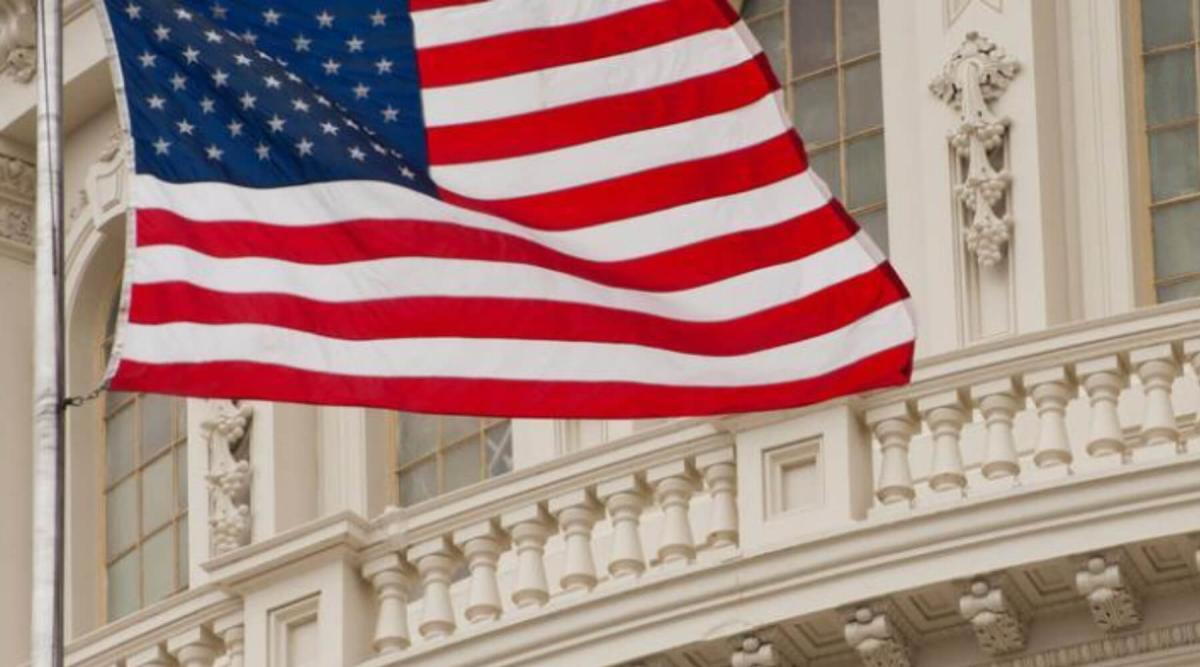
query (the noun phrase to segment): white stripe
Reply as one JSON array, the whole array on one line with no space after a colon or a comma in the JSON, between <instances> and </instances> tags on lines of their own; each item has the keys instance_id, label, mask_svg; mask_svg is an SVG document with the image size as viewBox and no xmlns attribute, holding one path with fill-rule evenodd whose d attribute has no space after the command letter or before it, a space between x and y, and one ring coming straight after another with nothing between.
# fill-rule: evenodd
<instances>
[{"instance_id":1,"label":"white stripe","mask_svg":"<svg viewBox=\"0 0 1200 667\"><path fill-rule=\"evenodd\" d=\"M130 324L124 360L148 363L195 363L248 360L317 372L376 377L439 377L563 381L628 381L677 386L749 386L778 383L824 375L866 357L910 341L914 333L905 304L901 301L867 315L857 322L828 334L764 351L730 357L712 357L623 344L526 340L436 338L347 341L265 325L207 325L188 323L157 325Z\"/></svg>"},{"instance_id":2,"label":"white stripe","mask_svg":"<svg viewBox=\"0 0 1200 667\"><path fill-rule=\"evenodd\" d=\"M567 2L560 0L491 0L487 2L415 12L412 14L417 48L425 48L461 42L513 32L572 24L601 18L635 8L656 3L663 0L574 0Z\"/></svg>"},{"instance_id":3,"label":"white stripe","mask_svg":"<svg viewBox=\"0 0 1200 667\"><path fill-rule=\"evenodd\" d=\"M179 246L152 246L137 248L132 265L134 283L142 284L182 281L217 291L232 293L272 293L292 295L327 302L349 302L408 297L485 297L546 300L585 304L657 315L681 321L722 321L755 313L802 297L873 269L878 264L868 256L858 238L851 238L802 259L767 267L702 286L673 292L655 292L606 286L544 268L523 264L440 258L392 258L331 265L311 265L266 258L216 258Z\"/></svg>"},{"instance_id":4,"label":"white stripe","mask_svg":"<svg viewBox=\"0 0 1200 667\"><path fill-rule=\"evenodd\" d=\"M422 96L426 126L434 127L501 118L598 98L648 89L724 70L749 60L757 53L756 46L745 42L735 26L722 30L705 32L624 54L499 78L453 86L422 89Z\"/></svg>"},{"instance_id":5,"label":"white stripe","mask_svg":"<svg viewBox=\"0 0 1200 667\"><path fill-rule=\"evenodd\" d=\"M247 188L223 183L172 184L144 174L135 177L133 200L135 208L167 209L193 221L220 221L248 220L278 225L301 227L359 219L404 219L440 222L514 235L581 259L606 262L633 259L733 233L770 226L816 210L828 204L830 195L811 170L769 185L733 195L690 203L682 206L593 227L566 231L539 231L496 217L463 209L397 185L373 181L346 181L266 189Z\"/></svg>"},{"instance_id":6,"label":"white stripe","mask_svg":"<svg viewBox=\"0 0 1200 667\"><path fill-rule=\"evenodd\" d=\"M618 177L672 164L710 157L749 147L777 136L790 128L790 122L781 114L782 104L774 95L767 95L752 104L730 111L676 124L630 133L556 150L504 159L435 167L430 170L433 179L438 185L458 194L485 200L507 199L550 192Z\"/></svg>"}]
</instances>

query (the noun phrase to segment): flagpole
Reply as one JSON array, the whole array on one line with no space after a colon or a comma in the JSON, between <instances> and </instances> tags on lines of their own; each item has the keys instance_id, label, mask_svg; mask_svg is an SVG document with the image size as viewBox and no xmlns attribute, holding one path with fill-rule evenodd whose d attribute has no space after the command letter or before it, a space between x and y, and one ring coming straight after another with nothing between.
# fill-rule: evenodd
<instances>
[{"instance_id":1,"label":"flagpole","mask_svg":"<svg viewBox=\"0 0 1200 667\"><path fill-rule=\"evenodd\" d=\"M38 0L37 21L38 34L37 189L34 348L34 511L31 641L31 667L63 667L65 476L65 393L63 272L63 201L61 133L62 54L61 0Z\"/></svg>"}]
</instances>

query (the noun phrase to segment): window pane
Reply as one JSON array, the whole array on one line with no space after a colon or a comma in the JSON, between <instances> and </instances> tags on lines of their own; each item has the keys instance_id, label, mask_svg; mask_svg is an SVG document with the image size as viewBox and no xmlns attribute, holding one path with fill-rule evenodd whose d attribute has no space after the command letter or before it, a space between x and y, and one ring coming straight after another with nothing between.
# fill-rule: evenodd
<instances>
[{"instance_id":1,"label":"window pane","mask_svg":"<svg viewBox=\"0 0 1200 667\"><path fill-rule=\"evenodd\" d=\"M105 391L106 414L111 414L115 409L123 404L133 396L129 392L112 391Z\"/></svg>"},{"instance_id":2,"label":"window pane","mask_svg":"<svg viewBox=\"0 0 1200 667\"><path fill-rule=\"evenodd\" d=\"M142 474L142 527L143 535L151 532L170 520L174 513L174 504L175 498L172 480L174 462L171 456L163 456L147 467Z\"/></svg>"},{"instance_id":3,"label":"window pane","mask_svg":"<svg viewBox=\"0 0 1200 667\"><path fill-rule=\"evenodd\" d=\"M399 477L400 497L400 506L409 506L433 497L437 495L436 464L435 460L428 460L402 472Z\"/></svg>"},{"instance_id":4,"label":"window pane","mask_svg":"<svg viewBox=\"0 0 1200 667\"><path fill-rule=\"evenodd\" d=\"M742 15L747 18L751 18L775 11L780 10L783 6L783 0L746 0L743 5L742 11Z\"/></svg>"},{"instance_id":5,"label":"window pane","mask_svg":"<svg viewBox=\"0 0 1200 667\"><path fill-rule=\"evenodd\" d=\"M809 155L810 168L826 182L834 196L840 199L844 198L841 186L840 152L836 146L829 149Z\"/></svg>"},{"instance_id":6,"label":"window pane","mask_svg":"<svg viewBox=\"0 0 1200 667\"><path fill-rule=\"evenodd\" d=\"M853 65L845 68L846 117L846 133L851 135L867 129L882 126L883 122L880 60L876 58L869 61Z\"/></svg>"},{"instance_id":7,"label":"window pane","mask_svg":"<svg viewBox=\"0 0 1200 667\"><path fill-rule=\"evenodd\" d=\"M884 201L886 196L883 134L878 134L865 138L856 140L847 144L846 156L847 192L846 205L851 209L857 208Z\"/></svg>"},{"instance_id":8,"label":"window pane","mask_svg":"<svg viewBox=\"0 0 1200 667\"><path fill-rule=\"evenodd\" d=\"M1158 279L1164 279L1183 274L1200 273L1200 200L1174 205L1156 210L1153 215L1154 223L1153 233L1155 253L1155 272Z\"/></svg>"},{"instance_id":9,"label":"window pane","mask_svg":"<svg viewBox=\"0 0 1200 667\"><path fill-rule=\"evenodd\" d=\"M187 464L187 448L182 446L177 448L175 452L176 470L176 503L177 509L181 511L187 509L188 503Z\"/></svg>"},{"instance_id":10,"label":"window pane","mask_svg":"<svg viewBox=\"0 0 1200 667\"><path fill-rule=\"evenodd\" d=\"M1143 47L1147 50L1167 45L1190 41L1192 37L1192 21L1190 13L1192 0L1143 0L1141 4L1142 16Z\"/></svg>"},{"instance_id":11,"label":"window pane","mask_svg":"<svg viewBox=\"0 0 1200 667\"><path fill-rule=\"evenodd\" d=\"M510 420L505 420L489 427L485 433L485 440L487 463L487 476L492 477L512 471L512 424Z\"/></svg>"},{"instance_id":12,"label":"window pane","mask_svg":"<svg viewBox=\"0 0 1200 667\"><path fill-rule=\"evenodd\" d=\"M1200 186L1200 171L1197 164L1198 158L1197 126L1190 126L1152 132L1149 137L1149 147L1152 197L1154 201L1161 201L1179 195L1197 191Z\"/></svg>"},{"instance_id":13,"label":"window pane","mask_svg":"<svg viewBox=\"0 0 1200 667\"><path fill-rule=\"evenodd\" d=\"M442 431L441 442L444 447L467 439L471 439L477 444L481 426L481 419L473 417L443 417L442 422Z\"/></svg>"},{"instance_id":14,"label":"window pane","mask_svg":"<svg viewBox=\"0 0 1200 667\"><path fill-rule=\"evenodd\" d=\"M452 491L480 481L482 477L480 443L476 440L457 445L447 450L445 458L445 492Z\"/></svg>"},{"instance_id":15,"label":"window pane","mask_svg":"<svg viewBox=\"0 0 1200 667\"><path fill-rule=\"evenodd\" d=\"M107 574L107 602L108 618L111 622L139 609L138 591L139 563L138 553L134 551L108 567Z\"/></svg>"},{"instance_id":16,"label":"window pane","mask_svg":"<svg viewBox=\"0 0 1200 667\"><path fill-rule=\"evenodd\" d=\"M143 590L144 604L148 605L166 597L175 590L174 581L176 566L174 555L174 535L172 529L165 529L149 538L142 546L143 570Z\"/></svg>"},{"instance_id":17,"label":"window pane","mask_svg":"<svg viewBox=\"0 0 1200 667\"><path fill-rule=\"evenodd\" d=\"M793 103L795 124L805 142L810 145L824 144L838 139L838 113L837 76L834 71L819 77L805 80L794 85Z\"/></svg>"},{"instance_id":18,"label":"window pane","mask_svg":"<svg viewBox=\"0 0 1200 667\"><path fill-rule=\"evenodd\" d=\"M1192 49L1145 57L1145 97L1147 124L1152 127L1173 121L1191 118L1196 115L1196 95L1195 54Z\"/></svg>"},{"instance_id":19,"label":"window pane","mask_svg":"<svg viewBox=\"0 0 1200 667\"><path fill-rule=\"evenodd\" d=\"M434 416L414 414L400 414L399 419L399 433L400 443L399 462L403 464L418 459L436 449L438 434L438 417Z\"/></svg>"},{"instance_id":20,"label":"window pane","mask_svg":"<svg viewBox=\"0 0 1200 667\"><path fill-rule=\"evenodd\" d=\"M783 13L751 22L749 26L761 45L778 79L783 82L787 78L786 61L786 40Z\"/></svg>"},{"instance_id":21,"label":"window pane","mask_svg":"<svg viewBox=\"0 0 1200 667\"><path fill-rule=\"evenodd\" d=\"M105 499L107 558L111 558L134 544L138 537L137 477L133 477L124 481L108 493Z\"/></svg>"},{"instance_id":22,"label":"window pane","mask_svg":"<svg viewBox=\"0 0 1200 667\"><path fill-rule=\"evenodd\" d=\"M170 445L174 441L173 418L173 399L167 396L146 394L139 399L140 405L142 460L146 460L166 446Z\"/></svg>"},{"instance_id":23,"label":"window pane","mask_svg":"<svg viewBox=\"0 0 1200 667\"><path fill-rule=\"evenodd\" d=\"M879 51L879 27L878 0L842 0L842 37L841 56L844 60Z\"/></svg>"},{"instance_id":24,"label":"window pane","mask_svg":"<svg viewBox=\"0 0 1200 667\"><path fill-rule=\"evenodd\" d=\"M872 239L886 253L888 246L887 213L885 208L871 213L855 215L855 217L862 229L867 232Z\"/></svg>"},{"instance_id":25,"label":"window pane","mask_svg":"<svg viewBox=\"0 0 1200 667\"><path fill-rule=\"evenodd\" d=\"M132 471L134 466L134 458L133 445L134 429L133 418L134 410L132 406L127 406L106 421L107 480L109 484Z\"/></svg>"},{"instance_id":26,"label":"window pane","mask_svg":"<svg viewBox=\"0 0 1200 667\"><path fill-rule=\"evenodd\" d=\"M1194 297L1200 297L1200 278L1179 283L1157 287L1157 297L1159 302L1165 302Z\"/></svg>"},{"instance_id":27,"label":"window pane","mask_svg":"<svg viewBox=\"0 0 1200 667\"><path fill-rule=\"evenodd\" d=\"M189 582L189 554L188 521L185 515L176 525L176 530L178 535L179 553L176 560L177 572L177 585L181 588L185 588Z\"/></svg>"},{"instance_id":28,"label":"window pane","mask_svg":"<svg viewBox=\"0 0 1200 667\"><path fill-rule=\"evenodd\" d=\"M835 64L835 37L834 2L830 0L792 0L789 23L791 30L793 76L800 76Z\"/></svg>"}]
</instances>

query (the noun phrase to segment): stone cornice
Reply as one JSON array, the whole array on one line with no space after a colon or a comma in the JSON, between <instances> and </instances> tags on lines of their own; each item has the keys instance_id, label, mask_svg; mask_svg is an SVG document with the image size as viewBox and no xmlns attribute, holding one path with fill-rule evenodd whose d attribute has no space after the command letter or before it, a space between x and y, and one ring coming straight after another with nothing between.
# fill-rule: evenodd
<instances>
[{"instance_id":1,"label":"stone cornice","mask_svg":"<svg viewBox=\"0 0 1200 667\"><path fill-rule=\"evenodd\" d=\"M975 667L1075 667L1135 656L1151 654L1187 646L1200 645L1200 621L1190 621L1180 624L1126 633L1116 637L1102 637L1078 644L991 662L980 663Z\"/></svg>"}]
</instances>

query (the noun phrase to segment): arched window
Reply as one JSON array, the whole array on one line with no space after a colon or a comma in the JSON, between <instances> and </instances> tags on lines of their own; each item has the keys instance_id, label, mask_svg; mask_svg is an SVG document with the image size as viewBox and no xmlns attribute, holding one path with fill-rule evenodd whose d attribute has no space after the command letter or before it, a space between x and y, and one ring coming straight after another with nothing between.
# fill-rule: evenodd
<instances>
[{"instance_id":1,"label":"arched window","mask_svg":"<svg viewBox=\"0 0 1200 667\"><path fill-rule=\"evenodd\" d=\"M1154 287L1158 301L1162 302L1200 295L1200 113L1197 81L1200 64L1197 42L1200 31L1200 0L1142 0L1140 8L1140 49L1144 95L1141 107L1145 137L1143 145L1148 166L1148 190L1149 216L1154 258Z\"/></svg>"},{"instance_id":2,"label":"arched window","mask_svg":"<svg viewBox=\"0 0 1200 667\"><path fill-rule=\"evenodd\" d=\"M512 468L512 425L510 420L471 417L441 416L401 413L395 419L398 502L399 506L409 506L448 492L509 472Z\"/></svg>"},{"instance_id":3,"label":"arched window","mask_svg":"<svg viewBox=\"0 0 1200 667\"><path fill-rule=\"evenodd\" d=\"M104 562L107 620L112 621L186 588L188 578L187 517L186 400L167 396L108 391L101 402L105 455L103 478ZM100 361L106 361L112 345L118 307L113 304L101 347Z\"/></svg>"},{"instance_id":4,"label":"arched window","mask_svg":"<svg viewBox=\"0 0 1200 667\"><path fill-rule=\"evenodd\" d=\"M868 233L885 250L887 246L887 215L882 90L880 61L879 0L746 0L741 14L760 41L782 85L796 125L805 142L813 169L820 175Z\"/></svg>"}]
</instances>

